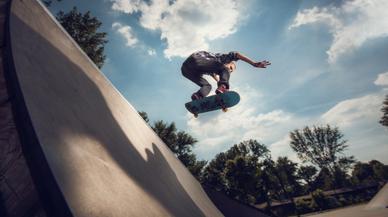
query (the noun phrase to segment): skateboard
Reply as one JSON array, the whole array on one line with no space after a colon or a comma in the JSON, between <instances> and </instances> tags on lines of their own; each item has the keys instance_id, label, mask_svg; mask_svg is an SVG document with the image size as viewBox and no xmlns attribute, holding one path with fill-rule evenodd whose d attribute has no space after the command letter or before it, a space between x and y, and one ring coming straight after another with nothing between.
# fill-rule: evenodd
<instances>
[{"instance_id":1,"label":"skateboard","mask_svg":"<svg viewBox=\"0 0 388 217\"><path fill-rule=\"evenodd\" d=\"M220 109L225 112L231 107L235 105L240 101L240 97L238 93L234 91L228 91L228 92L220 94L210 96L197 100L192 101L185 104L186 109L194 115L194 117L198 117L198 114L212 111Z\"/></svg>"}]
</instances>

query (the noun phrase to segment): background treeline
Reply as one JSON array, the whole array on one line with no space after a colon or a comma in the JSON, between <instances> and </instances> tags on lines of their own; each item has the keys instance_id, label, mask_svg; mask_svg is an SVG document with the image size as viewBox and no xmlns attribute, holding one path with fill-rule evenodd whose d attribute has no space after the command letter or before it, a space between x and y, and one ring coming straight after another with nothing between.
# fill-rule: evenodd
<instances>
[{"instance_id":1,"label":"background treeline","mask_svg":"<svg viewBox=\"0 0 388 217\"><path fill-rule=\"evenodd\" d=\"M377 191L388 179L388 166L376 160L368 162L359 162L354 157L346 154L348 144L339 128L328 125L307 127L290 132L290 146L297 155L300 163L294 162L285 155L274 159L266 145L256 140L247 140L233 145L227 150L218 154L210 161L199 160L193 152L193 148L197 140L186 132L177 130L175 124L162 121L157 121L150 124L146 112L139 112L143 118L199 181L208 187L223 192L232 198L265 210L269 214L275 216L296 215L354 204L370 200Z\"/></svg>"}]
</instances>

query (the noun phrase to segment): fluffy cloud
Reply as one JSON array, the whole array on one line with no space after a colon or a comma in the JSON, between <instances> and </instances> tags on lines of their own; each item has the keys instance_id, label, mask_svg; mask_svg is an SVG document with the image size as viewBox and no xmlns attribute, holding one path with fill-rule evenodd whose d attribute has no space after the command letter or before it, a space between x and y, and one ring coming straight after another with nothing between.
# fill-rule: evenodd
<instances>
[{"instance_id":1,"label":"fluffy cloud","mask_svg":"<svg viewBox=\"0 0 388 217\"><path fill-rule=\"evenodd\" d=\"M344 134L349 146L349 154L354 155L358 160L367 161L374 159L380 160L385 163L387 163L386 156L388 149L388 138L386 129L378 123L382 115L381 109L384 96L384 91L367 95L357 98L346 100L340 102L328 111L322 115L320 121L333 125L338 126Z\"/></svg>"},{"instance_id":2,"label":"fluffy cloud","mask_svg":"<svg viewBox=\"0 0 388 217\"><path fill-rule=\"evenodd\" d=\"M153 56L157 55L156 54L156 53L155 49L148 49L147 51L148 55Z\"/></svg>"},{"instance_id":3,"label":"fluffy cloud","mask_svg":"<svg viewBox=\"0 0 388 217\"><path fill-rule=\"evenodd\" d=\"M328 111L322 115L322 120L325 122L338 125L338 126L346 128L349 127L364 126L371 122L377 125L379 118L380 114L379 112L384 98L384 94L372 94L361 97L347 100L340 102Z\"/></svg>"},{"instance_id":4,"label":"fluffy cloud","mask_svg":"<svg viewBox=\"0 0 388 217\"><path fill-rule=\"evenodd\" d=\"M142 2L141 0L115 0L112 5L112 9L125 12L126 13L132 13L138 11L139 8Z\"/></svg>"},{"instance_id":5,"label":"fluffy cloud","mask_svg":"<svg viewBox=\"0 0 388 217\"><path fill-rule=\"evenodd\" d=\"M385 90L378 92L360 97L346 100L342 101L338 103L333 107L321 116L321 121L328 123L337 125L344 128L349 128L364 127L370 125L376 125L379 120L381 115L380 110L382 106L382 102L384 101ZM385 72L378 75L377 79L374 82L375 85L383 86L388 85L388 72Z\"/></svg>"},{"instance_id":6,"label":"fluffy cloud","mask_svg":"<svg viewBox=\"0 0 388 217\"><path fill-rule=\"evenodd\" d=\"M388 72L383 73L379 74L377 79L375 80L374 84L380 86L388 86Z\"/></svg>"},{"instance_id":7,"label":"fluffy cloud","mask_svg":"<svg viewBox=\"0 0 388 217\"><path fill-rule=\"evenodd\" d=\"M118 32L121 36L125 38L126 42L126 46L130 47L134 47L138 42L138 40L134 35L131 27L126 25L123 25L117 22L116 22L112 24L112 28Z\"/></svg>"},{"instance_id":8,"label":"fluffy cloud","mask_svg":"<svg viewBox=\"0 0 388 217\"><path fill-rule=\"evenodd\" d=\"M345 1L344 4L339 7L333 7L333 6L321 8L316 7L299 11L290 27L290 29L298 27L303 25L315 23L324 23L328 25L333 35L333 41L328 51L327 51L329 63L334 63L338 57L362 46L364 42L371 39L388 36L388 14L385 9L388 8L388 1L384 0L354 0L350 1Z\"/></svg>"},{"instance_id":9,"label":"fluffy cloud","mask_svg":"<svg viewBox=\"0 0 388 217\"><path fill-rule=\"evenodd\" d=\"M164 51L165 56L169 58L176 56L184 57L197 50L206 50L209 46L209 41L225 37L235 32L240 19L243 10L240 5L245 5L235 0L214 0L210 1L194 0L177 1L163 0L152 0L148 1L134 0L110 0L113 2L112 9L126 13L131 14L139 11L140 17L140 23L144 28L152 30L157 30L161 32L161 39L166 41L167 47Z\"/></svg>"}]
</instances>

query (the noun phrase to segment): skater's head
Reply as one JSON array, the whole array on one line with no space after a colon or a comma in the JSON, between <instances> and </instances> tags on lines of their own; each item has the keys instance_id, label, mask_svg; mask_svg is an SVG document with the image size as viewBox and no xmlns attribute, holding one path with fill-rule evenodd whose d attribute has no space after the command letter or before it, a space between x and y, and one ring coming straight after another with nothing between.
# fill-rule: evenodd
<instances>
[{"instance_id":1,"label":"skater's head","mask_svg":"<svg viewBox=\"0 0 388 217\"><path fill-rule=\"evenodd\" d=\"M224 64L228 71L231 73L236 69L236 65L234 61L231 61L231 62Z\"/></svg>"}]
</instances>

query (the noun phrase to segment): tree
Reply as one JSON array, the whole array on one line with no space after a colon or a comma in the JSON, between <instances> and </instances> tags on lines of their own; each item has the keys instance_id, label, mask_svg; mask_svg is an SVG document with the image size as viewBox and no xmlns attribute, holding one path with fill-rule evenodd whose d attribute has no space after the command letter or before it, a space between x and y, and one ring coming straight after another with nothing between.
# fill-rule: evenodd
<instances>
[{"instance_id":1,"label":"tree","mask_svg":"<svg viewBox=\"0 0 388 217\"><path fill-rule=\"evenodd\" d=\"M280 184L278 179L276 175L275 162L270 158L272 157L268 157L262 162L261 163L261 175L259 178L260 182L259 186L262 193L262 194L259 195L264 199L267 204L266 211L267 209L268 213L272 213L272 207L271 200L276 197L278 200L280 197L279 190L277 189L280 189ZM257 198L257 201L260 201L261 198Z\"/></svg>"},{"instance_id":2,"label":"tree","mask_svg":"<svg viewBox=\"0 0 388 217\"><path fill-rule=\"evenodd\" d=\"M313 190L313 183L315 176L317 172L317 171L316 167L312 166L302 166L298 169L297 173L299 177L300 178L306 182L308 186L307 189L310 194Z\"/></svg>"},{"instance_id":3,"label":"tree","mask_svg":"<svg viewBox=\"0 0 388 217\"><path fill-rule=\"evenodd\" d=\"M276 162L276 172L285 195L290 199L294 196L297 196L301 187L298 181L297 170L297 164L293 162L286 157L279 157Z\"/></svg>"},{"instance_id":4,"label":"tree","mask_svg":"<svg viewBox=\"0 0 388 217\"><path fill-rule=\"evenodd\" d=\"M286 198L292 202L295 211L297 211L295 201L293 197L298 195L297 194L299 189L300 191L301 187L299 183L298 184L298 179L296 174L297 170L297 164L293 162L286 157L279 157L276 162L275 168L276 168L275 174L279 181L280 186L283 193ZM296 215L299 216L298 212Z\"/></svg>"},{"instance_id":5,"label":"tree","mask_svg":"<svg viewBox=\"0 0 388 217\"><path fill-rule=\"evenodd\" d=\"M142 111L140 112L138 112L141 117L143 118L146 123L150 123L149 122L148 114L146 112Z\"/></svg>"},{"instance_id":6,"label":"tree","mask_svg":"<svg viewBox=\"0 0 388 217\"><path fill-rule=\"evenodd\" d=\"M326 168L333 174L337 168L345 168L345 173L347 169L349 169L351 164L354 163L354 156L345 156L344 152L347 148L346 140L343 140L343 135L337 127L331 128L328 124L326 127L320 126L313 126L313 128L306 127L302 130L295 130L290 133L291 142L290 144L291 148L295 151L300 159L304 162L309 162L317 166L321 169Z\"/></svg>"},{"instance_id":7,"label":"tree","mask_svg":"<svg viewBox=\"0 0 388 217\"><path fill-rule=\"evenodd\" d=\"M57 14L56 18L66 30L69 34L78 44L94 63L100 68L103 66L106 57L104 54L104 45L108 42L106 38L107 34L106 32L98 32L98 30L102 24L96 17L92 17L89 10L84 14L78 11L76 7L73 7L73 9L67 13L61 11Z\"/></svg>"},{"instance_id":8,"label":"tree","mask_svg":"<svg viewBox=\"0 0 388 217\"><path fill-rule=\"evenodd\" d=\"M333 176L331 172L326 168L322 168L324 169L321 169L314 181L312 185L313 186L312 189L317 190L315 189L329 190L334 188L333 180Z\"/></svg>"},{"instance_id":9,"label":"tree","mask_svg":"<svg viewBox=\"0 0 388 217\"><path fill-rule=\"evenodd\" d=\"M228 182L228 190L230 195L235 198L245 203L255 203L255 196L254 192L256 192L258 183L257 184L259 172L258 168L258 161L251 156L239 156L234 159L226 161L225 174L226 179Z\"/></svg>"},{"instance_id":10,"label":"tree","mask_svg":"<svg viewBox=\"0 0 388 217\"><path fill-rule=\"evenodd\" d=\"M218 154L217 154L214 159L211 160L208 165L204 168L203 177L203 184L204 184L218 191L221 191L226 192L227 190L226 178L225 175L226 163L228 159L226 153L222 152Z\"/></svg>"},{"instance_id":11,"label":"tree","mask_svg":"<svg viewBox=\"0 0 388 217\"><path fill-rule=\"evenodd\" d=\"M383 164L380 162L376 160L373 160L369 162L369 164L372 168L373 169L374 179L377 181L383 181L383 182L388 180L388 166Z\"/></svg>"},{"instance_id":12,"label":"tree","mask_svg":"<svg viewBox=\"0 0 388 217\"><path fill-rule=\"evenodd\" d=\"M265 145L261 144L255 140L247 140L233 146L228 150L219 154L205 167L204 171L203 180L204 184L209 186L217 190L221 190L225 192L230 196L243 202L250 203L255 202L259 196L265 197L260 189L261 175L260 162L263 161L269 152Z\"/></svg>"},{"instance_id":13,"label":"tree","mask_svg":"<svg viewBox=\"0 0 388 217\"><path fill-rule=\"evenodd\" d=\"M183 131L178 131L176 127L174 122L169 124L163 121L156 121L153 126L151 126L154 131L171 150L178 158L189 170L198 180L201 180L202 171L207 162L205 161L199 161L194 153L192 149L197 140L187 133ZM144 112L140 115L144 118L148 118L147 114Z\"/></svg>"},{"instance_id":14,"label":"tree","mask_svg":"<svg viewBox=\"0 0 388 217\"><path fill-rule=\"evenodd\" d=\"M388 166L383 164L377 160L373 160L368 163L357 162L354 167L353 171L352 172L352 181L356 184L367 184L379 182L383 182L387 180L388 180Z\"/></svg>"},{"instance_id":15,"label":"tree","mask_svg":"<svg viewBox=\"0 0 388 217\"><path fill-rule=\"evenodd\" d=\"M370 164L359 162L357 162L354 166L354 168L352 172L352 177L353 181L357 184L364 184L368 183L372 181L374 176L374 172L372 167Z\"/></svg>"},{"instance_id":16,"label":"tree","mask_svg":"<svg viewBox=\"0 0 388 217\"><path fill-rule=\"evenodd\" d=\"M388 95L386 95L386 97L383 103L383 106L381 110L383 112L383 116L381 117L380 124L382 124L384 126L388 127Z\"/></svg>"}]
</instances>

